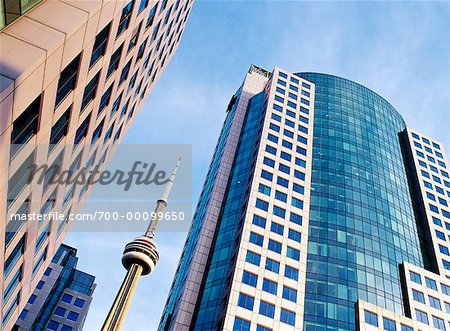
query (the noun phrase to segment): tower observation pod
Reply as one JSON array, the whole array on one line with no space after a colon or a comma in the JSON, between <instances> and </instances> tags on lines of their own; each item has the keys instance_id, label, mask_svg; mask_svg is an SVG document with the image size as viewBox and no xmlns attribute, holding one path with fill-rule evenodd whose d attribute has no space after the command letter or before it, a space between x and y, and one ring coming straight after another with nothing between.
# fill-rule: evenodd
<instances>
[{"instance_id":1,"label":"tower observation pod","mask_svg":"<svg viewBox=\"0 0 450 331\"><path fill-rule=\"evenodd\" d=\"M145 234L135 239L126 245L122 257L122 264L127 271L127 273L101 330L104 331L117 331L121 329L123 322L132 300L139 279L141 275L148 275L154 270L159 258L158 247L153 239L159 222L162 219L164 210L167 206L167 201L173 186L177 170L181 161L181 157L177 162L176 166L167 183L162 196L158 201L154 212Z\"/></svg>"}]
</instances>

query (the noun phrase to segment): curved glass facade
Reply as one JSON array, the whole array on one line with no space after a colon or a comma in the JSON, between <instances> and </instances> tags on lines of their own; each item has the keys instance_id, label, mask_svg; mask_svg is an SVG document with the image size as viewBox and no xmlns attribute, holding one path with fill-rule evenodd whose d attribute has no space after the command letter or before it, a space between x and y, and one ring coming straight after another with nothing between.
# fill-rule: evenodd
<instances>
[{"instance_id":1,"label":"curved glass facade","mask_svg":"<svg viewBox=\"0 0 450 331\"><path fill-rule=\"evenodd\" d=\"M402 297L398 265L405 260L417 266L423 266L423 261L398 134L405 129L405 123L399 114L388 102L372 91L358 84L339 77L314 73L301 73L297 75L316 84L315 103L311 206L309 230L305 306L305 331L355 330L355 303L358 298L399 313L403 311Z\"/></svg>"}]
</instances>

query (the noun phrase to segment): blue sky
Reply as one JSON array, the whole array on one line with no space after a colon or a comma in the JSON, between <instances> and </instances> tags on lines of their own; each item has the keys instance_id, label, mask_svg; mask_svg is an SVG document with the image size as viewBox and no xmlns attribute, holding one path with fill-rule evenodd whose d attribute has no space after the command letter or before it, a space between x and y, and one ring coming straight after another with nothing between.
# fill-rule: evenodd
<instances>
[{"instance_id":1,"label":"blue sky","mask_svg":"<svg viewBox=\"0 0 450 331\"><path fill-rule=\"evenodd\" d=\"M330 73L348 78L369 87L387 99L403 116L410 127L443 142L445 149L450 152L450 36L450 2L366 2L196 1L180 47L126 136L125 143L188 143L193 145L193 203L197 201L222 124L229 99L241 83L252 62L271 71L274 65L293 72L310 71ZM99 330L125 273L120 262L123 246L138 234L132 233L74 233L68 235L66 242L78 248L80 269L96 275L98 285L84 330ZM160 249L161 259L154 273L141 279L138 289L125 323L124 330L155 330L169 290L185 238L186 233L159 233L156 239Z\"/></svg>"}]
</instances>

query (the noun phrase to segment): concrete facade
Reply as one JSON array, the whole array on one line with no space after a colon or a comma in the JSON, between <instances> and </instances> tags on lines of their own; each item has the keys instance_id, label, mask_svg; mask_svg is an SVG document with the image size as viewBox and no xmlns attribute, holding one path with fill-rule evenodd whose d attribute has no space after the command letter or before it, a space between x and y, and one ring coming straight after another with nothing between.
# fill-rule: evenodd
<instances>
[{"instance_id":1,"label":"concrete facade","mask_svg":"<svg viewBox=\"0 0 450 331\"><path fill-rule=\"evenodd\" d=\"M44 187L32 183L24 185L26 165L58 162L67 168L102 163L109 158L108 145L119 143L167 65L177 48L193 4L193 0L73 1L46 0L38 4L0 31L0 213L5 220L9 220L11 214L55 211L66 214L75 212L89 194L89 187ZM34 223L14 228L15 235L5 236L7 222L3 222L0 243L0 256L6 263L0 267L0 283L4 292L18 273L20 280L7 297L1 297L3 329L10 329L61 243L68 228L64 223L38 224ZM31 146L54 144L50 151L30 151ZM38 245L36 241L45 237Z\"/></svg>"}]
</instances>

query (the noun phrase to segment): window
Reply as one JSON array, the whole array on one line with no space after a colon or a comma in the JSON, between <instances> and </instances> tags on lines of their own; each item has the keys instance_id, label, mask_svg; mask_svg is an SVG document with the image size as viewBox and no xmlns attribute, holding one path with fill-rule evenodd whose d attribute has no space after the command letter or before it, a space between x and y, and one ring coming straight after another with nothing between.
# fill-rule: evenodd
<instances>
[{"instance_id":1,"label":"window","mask_svg":"<svg viewBox=\"0 0 450 331\"><path fill-rule=\"evenodd\" d=\"M93 48L93 50L90 63L90 67L91 67L105 54L107 46L110 31L111 23L110 23L96 36Z\"/></svg>"},{"instance_id":2,"label":"window","mask_svg":"<svg viewBox=\"0 0 450 331\"><path fill-rule=\"evenodd\" d=\"M81 56L81 54L74 58L61 73L58 85L55 108L59 105L62 101L71 91L75 89L77 82L77 77Z\"/></svg>"},{"instance_id":3,"label":"window","mask_svg":"<svg viewBox=\"0 0 450 331\"><path fill-rule=\"evenodd\" d=\"M260 261L261 257L260 255L251 251L248 251L246 257L246 262L248 262L255 265L259 266L260 265Z\"/></svg>"},{"instance_id":4,"label":"window","mask_svg":"<svg viewBox=\"0 0 450 331\"><path fill-rule=\"evenodd\" d=\"M284 276L297 281L298 279L298 269L291 267L287 265L285 267L285 272Z\"/></svg>"},{"instance_id":5,"label":"window","mask_svg":"<svg viewBox=\"0 0 450 331\"><path fill-rule=\"evenodd\" d=\"M270 239L268 243L268 249L275 252L281 254L282 244L278 242L271 239Z\"/></svg>"},{"instance_id":6,"label":"window","mask_svg":"<svg viewBox=\"0 0 450 331\"><path fill-rule=\"evenodd\" d=\"M52 268L47 268L45 272L44 273L45 276L49 276L51 273L52 272Z\"/></svg>"},{"instance_id":7,"label":"window","mask_svg":"<svg viewBox=\"0 0 450 331\"><path fill-rule=\"evenodd\" d=\"M60 324L53 320L50 320L50 321L47 326L48 329L53 330L57 330Z\"/></svg>"},{"instance_id":8,"label":"window","mask_svg":"<svg viewBox=\"0 0 450 331\"><path fill-rule=\"evenodd\" d=\"M292 229L289 229L288 238L293 240L297 242L301 242L301 233L298 232Z\"/></svg>"},{"instance_id":9,"label":"window","mask_svg":"<svg viewBox=\"0 0 450 331\"><path fill-rule=\"evenodd\" d=\"M241 293L239 295L238 302L238 306L242 307L249 310L253 310L254 304L254 298L248 295Z\"/></svg>"},{"instance_id":10,"label":"window","mask_svg":"<svg viewBox=\"0 0 450 331\"><path fill-rule=\"evenodd\" d=\"M81 113L85 108L86 106L95 98L98 85L98 83L100 72L95 75L93 79L89 82L84 91L82 103L81 108Z\"/></svg>"},{"instance_id":11,"label":"window","mask_svg":"<svg viewBox=\"0 0 450 331\"><path fill-rule=\"evenodd\" d=\"M287 200L287 195L285 193L278 191L276 191L275 195L275 199L279 200L283 202L286 202Z\"/></svg>"},{"instance_id":12,"label":"window","mask_svg":"<svg viewBox=\"0 0 450 331\"><path fill-rule=\"evenodd\" d=\"M267 258L266 261L265 265L265 269L273 272L278 274L279 273L280 263L276 261L269 258Z\"/></svg>"},{"instance_id":13,"label":"window","mask_svg":"<svg viewBox=\"0 0 450 331\"><path fill-rule=\"evenodd\" d=\"M143 57L144 51L145 51L148 38L146 38L142 43L139 48L137 55L136 61L138 61ZM144 69L148 64L150 54L149 54L146 61L144 67L143 65Z\"/></svg>"},{"instance_id":14,"label":"window","mask_svg":"<svg viewBox=\"0 0 450 331\"><path fill-rule=\"evenodd\" d=\"M439 310L441 310L441 304L439 299L431 296L429 296L429 298L430 306Z\"/></svg>"},{"instance_id":15,"label":"window","mask_svg":"<svg viewBox=\"0 0 450 331\"><path fill-rule=\"evenodd\" d=\"M134 1L135 0L132 0L123 8L121 17L119 23L117 34L118 37L122 32L128 28L129 23L132 12Z\"/></svg>"},{"instance_id":16,"label":"window","mask_svg":"<svg viewBox=\"0 0 450 331\"><path fill-rule=\"evenodd\" d=\"M285 209L282 208L277 206L274 206L273 209L273 215L277 216L281 218L285 218L285 213L286 213Z\"/></svg>"},{"instance_id":17,"label":"window","mask_svg":"<svg viewBox=\"0 0 450 331\"><path fill-rule=\"evenodd\" d=\"M264 237L263 236L253 232L251 232L250 235L249 241L254 244L260 246L264 245L263 244Z\"/></svg>"},{"instance_id":18,"label":"window","mask_svg":"<svg viewBox=\"0 0 450 331\"><path fill-rule=\"evenodd\" d=\"M265 228L266 223L266 219L260 216L256 215L254 215L253 218L253 224L263 228Z\"/></svg>"},{"instance_id":19,"label":"window","mask_svg":"<svg viewBox=\"0 0 450 331\"><path fill-rule=\"evenodd\" d=\"M299 225L302 225L302 216L291 212L290 215L290 221Z\"/></svg>"},{"instance_id":20,"label":"window","mask_svg":"<svg viewBox=\"0 0 450 331\"><path fill-rule=\"evenodd\" d=\"M41 280L40 280L36 287L36 289L40 290L41 289L42 289L45 284L45 282Z\"/></svg>"},{"instance_id":21,"label":"window","mask_svg":"<svg viewBox=\"0 0 450 331\"><path fill-rule=\"evenodd\" d=\"M161 22L158 22L158 23L154 28L150 41L152 42L156 39L159 29L159 28L161 24Z\"/></svg>"},{"instance_id":22,"label":"window","mask_svg":"<svg viewBox=\"0 0 450 331\"><path fill-rule=\"evenodd\" d=\"M272 167L273 168L275 164L275 160L274 162L272 159L265 157L264 158L263 163L268 166Z\"/></svg>"},{"instance_id":23,"label":"window","mask_svg":"<svg viewBox=\"0 0 450 331\"><path fill-rule=\"evenodd\" d=\"M273 222L271 224L271 231L280 235L283 235L284 230L284 226L280 224Z\"/></svg>"},{"instance_id":24,"label":"window","mask_svg":"<svg viewBox=\"0 0 450 331\"><path fill-rule=\"evenodd\" d=\"M446 331L444 320L435 316L432 316L433 324L433 326L437 329Z\"/></svg>"},{"instance_id":25,"label":"window","mask_svg":"<svg viewBox=\"0 0 450 331\"><path fill-rule=\"evenodd\" d=\"M120 76L118 85L120 86L128 77L129 71L131 66L132 58L123 68Z\"/></svg>"},{"instance_id":26,"label":"window","mask_svg":"<svg viewBox=\"0 0 450 331\"><path fill-rule=\"evenodd\" d=\"M413 295L413 299L416 301L423 303L425 303L425 298L423 293L415 290L412 290Z\"/></svg>"},{"instance_id":27,"label":"window","mask_svg":"<svg viewBox=\"0 0 450 331\"><path fill-rule=\"evenodd\" d=\"M121 102L122 94L122 92L116 99L113 104L111 109L110 118L112 118L119 108Z\"/></svg>"},{"instance_id":28,"label":"window","mask_svg":"<svg viewBox=\"0 0 450 331\"><path fill-rule=\"evenodd\" d=\"M22 255L24 251L25 239L25 234L19 241L8 257L4 263L4 278L6 279L15 265L16 263Z\"/></svg>"},{"instance_id":29,"label":"window","mask_svg":"<svg viewBox=\"0 0 450 331\"><path fill-rule=\"evenodd\" d=\"M56 144L60 142L62 138L66 136L68 131L68 125L71 113L71 107L69 107L53 126L51 130L50 143L51 144Z\"/></svg>"},{"instance_id":30,"label":"window","mask_svg":"<svg viewBox=\"0 0 450 331\"><path fill-rule=\"evenodd\" d=\"M292 197L291 203L292 205L293 206L300 209L303 209L303 201L300 200L296 198Z\"/></svg>"},{"instance_id":31,"label":"window","mask_svg":"<svg viewBox=\"0 0 450 331\"><path fill-rule=\"evenodd\" d=\"M141 0L140 5L138 11L138 13L142 12L142 10L144 10L148 5L148 1L150 0Z\"/></svg>"},{"instance_id":32,"label":"window","mask_svg":"<svg viewBox=\"0 0 450 331\"><path fill-rule=\"evenodd\" d=\"M67 317L67 319L73 321L77 321L78 317L79 317L79 314L75 312L71 311L70 311Z\"/></svg>"},{"instance_id":33,"label":"window","mask_svg":"<svg viewBox=\"0 0 450 331\"><path fill-rule=\"evenodd\" d=\"M383 317L383 330L388 331L396 331L396 326L395 321L392 320L385 317Z\"/></svg>"},{"instance_id":34,"label":"window","mask_svg":"<svg viewBox=\"0 0 450 331\"><path fill-rule=\"evenodd\" d=\"M256 287L258 278L258 276L252 273L250 273L246 271L243 272L242 281L243 283L249 285L253 287Z\"/></svg>"},{"instance_id":35,"label":"window","mask_svg":"<svg viewBox=\"0 0 450 331\"><path fill-rule=\"evenodd\" d=\"M294 248L288 246L287 249L286 256L295 260L298 261L300 260L300 251Z\"/></svg>"},{"instance_id":36,"label":"window","mask_svg":"<svg viewBox=\"0 0 450 331\"><path fill-rule=\"evenodd\" d=\"M421 284L422 284L421 276L418 274L412 271L410 271L410 280L416 283Z\"/></svg>"},{"instance_id":37,"label":"window","mask_svg":"<svg viewBox=\"0 0 450 331\"><path fill-rule=\"evenodd\" d=\"M378 327L378 317L376 314L366 310L364 312L365 319L364 319L367 324Z\"/></svg>"},{"instance_id":38,"label":"window","mask_svg":"<svg viewBox=\"0 0 450 331\"><path fill-rule=\"evenodd\" d=\"M67 310L66 309L61 307L57 307L55 311L55 315L57 316L64 317L65 314Z\"/></svg>"},{"instance_id":39,"label":"window","mask_svg":"<svg viewBox=\"0 0 450 331\"><path fill-rule=\"evenodd\" d=\"M107 78L111 76L111 74L117 70L120 61L123 45L123 43L113 54L111 57L110 62L107 73Z\"/></svg>"},{"instance_id":40,"label":"window","mask_svg":"<svg viewBox=\"0 0 450 331\"><path fill-rule=\"evenodd\" d=\"M281 322L294 326L295 326L295 313L288 310L282 308L281 310L280 319Z\"/></svg>"},{"instance_id":41,"label":"window","mask_svg":"<svg viewBox=\"0 0 450 331\"><path fill-rule=\"evenodd\" d=\"M238 317L236 317L234 323L233 327L233 331L250 331L250 322L249 322Z\"/></svg>"},{"instance_id":42,"label":"window","mask_svg":"<svg viewBox=\"0 0 450 331\"><path fill-rule=\"evenodd\" d=\"M101 99L97 116L102 112L104 108L106 108L109 104L111 97L113 85L112 83L111 85L104 93Z\"/></svg>"},{"instance_id":43,"label":"window","mask_svg":"<svg viewBox=\"0 0 450 331\"><path fill-rule=\"evenodd\" d=\"M414 331L412 327L404 325L405 324L401 324L401 331Z\"/></svg>"},{"instance_id":44,"label":"window","mask_svg":"<svg viewBox=\"0 0 450 331\"><path fill-rule=\"evenodd\" d=\"M74 140L74 144L78 144L86 137L88 130L89 126L90 116L92 114L89 114L79 127L76 132L75 138Z\"/></svg>"},{"instance_id":45,"label":"window","mask_svg":"<svg viewBox=\"0 0 450 331\"><path fill-rule=\"evenodd\" d=\"M257 325L256 331L272 331L271 329L260 325Z\"/></svg>"},{"instance_id":46,"label":"window","mask_svg":"<svg viewBox=\"0 0 450 331\"><path fill-rule=\"evenodd\" d=\"M94 131L92 136L91 145L95 143L101 135L102 133L104 122L104 118L99 124L95 130Z\"/></svg>"},{"instance_id":47,"label":"window","mask_svg":"<svg viewBox=\"0 0 450 331\"><path fill-rule=\"evenodd\" d=\"M263 286L262 287L263 291L276 295L277 293L277 283L268 279L264 278L263 282Z\"/></svg>"},{"instance_id":48,"label":"window","mask_svg":"<svg viewBox=\"0 0 450 331\"><path fill-rule=\"evenodd\" d=\"M284 286L283 287L283 292L282 296L283 298L293 302L297 302L297 291L294 289Z\"/></svg>"},{"instance_id":49,"label":"window","mask_svg":"<svg viewBox=\"0 0 450 331\"><path fill-rule=\"evenodd\" d=\"M146 24L146 28L150 27L153 24L155 16L157 9L158 4L156 4L150 11L148 19Z\"/></svg>"},{"instance_id":50,"label":"window","mask_svg":"<svg viewBox=\"0 0 450 331\"><path fill-rule=\"evenodd\" d=\"M272 318L274 317L275 310L275 306L272 304L261 300L259 310L259 314Z\"/></svg>"},{"instance_id":51,"label":"window","mask_svg":"<svg viewBox=\"0 0 450 331\"><path fill-rule=\"evenodd\" d=\"M262 184L259 184L258 191L263 194L270 196L271 191L270 187L266 186Z\"/></svg>"},{"instance_id":52,"label":"window","mask_svg":"<svg viewBox=\"0 0 450 331\"><path fill-rule=\"evenodd\" d=\"M294 183L293 186L293 191L303 195L304 193L304 187L298 184Z\"/></svg>"},{"instance_id":53,"label":"window","mask_svg":"<svg viewBox=\"0 0 450 331\"><path fill-rule=\"evenodd\" d=\"M61 301L67 303L71 303L71 302L73 298L73 296L65 293L65 295L64 293L61 299Z\"/></svg>"},{"instance_id":54,"label":"window","mask_svg":"<svg viewBox=\"0 0 450 331\"><path fill-rule=\"evenodd\" d=\"M142 25L142 21L133 31L129 44L127 52L128 52L136 46L139 36L140 30Z\"/></svg>"},{"instance_id":55,"label":"window","mask_svg":"<svg viewBox=\"0 0 450 331\"><path fill-rule=\"evenodd\" d=\"M13 123L11 135L11 144L26 144L31 138L34 135L38 132L39 118L40 111L41 105L41 99L42 95L41 95L33 101L25 110ZM17 152L21 146L11 147L11 155L14 156Z\"/></svg>"},{"instance_id":56,"label":"window","mask_svg":"<svg viewBox=\"0 0 450 331\"><path fill-rule=\"evenodd\" d=\"M262 200L258 199L256 201L256 208L258 208L265 211L268 211L268 203Z\"/></svg>"},{"instance_id":57,"label":"window","mask_svg":"<svg viewBox=\"0 0 450 331\"><path fill-rule=\"evenodd\" d=\"M19 319L23 319L21 320L25 319L28 314L29 310L25 309L22 309L24 310L20 313L19 318Z\"/></svg>"},{"instance_id":58,"label":"window","mask_svg":"<svg viewBox=\"0 0 450 331\"><path fill-rule=\"evenodd\" d=\"M289 184L289 181L281 177L278 177L277 180L277 184L286 188L288 188Z\"/></svg>"},{"instance_id":59,"label":"window","mask_svg":"<svg viewBox=\"0 0 450 331\"><path fill-rule=\"evenodd\" d=\"M427 313L424 312L419 310L416 310L416 319L421 322L428 325L429 323L428 317Z\"/></svg>"},{"instance_id":60,"label":"window","mask_svg":"<svg viewBox=\"0 0 450 331\"><path fill-rule=\"evenodd\" d=\"M63 325L61 329L61 331L72 331L73 329L72 327L65 325Z\"/></svg>"}]
</instances>

